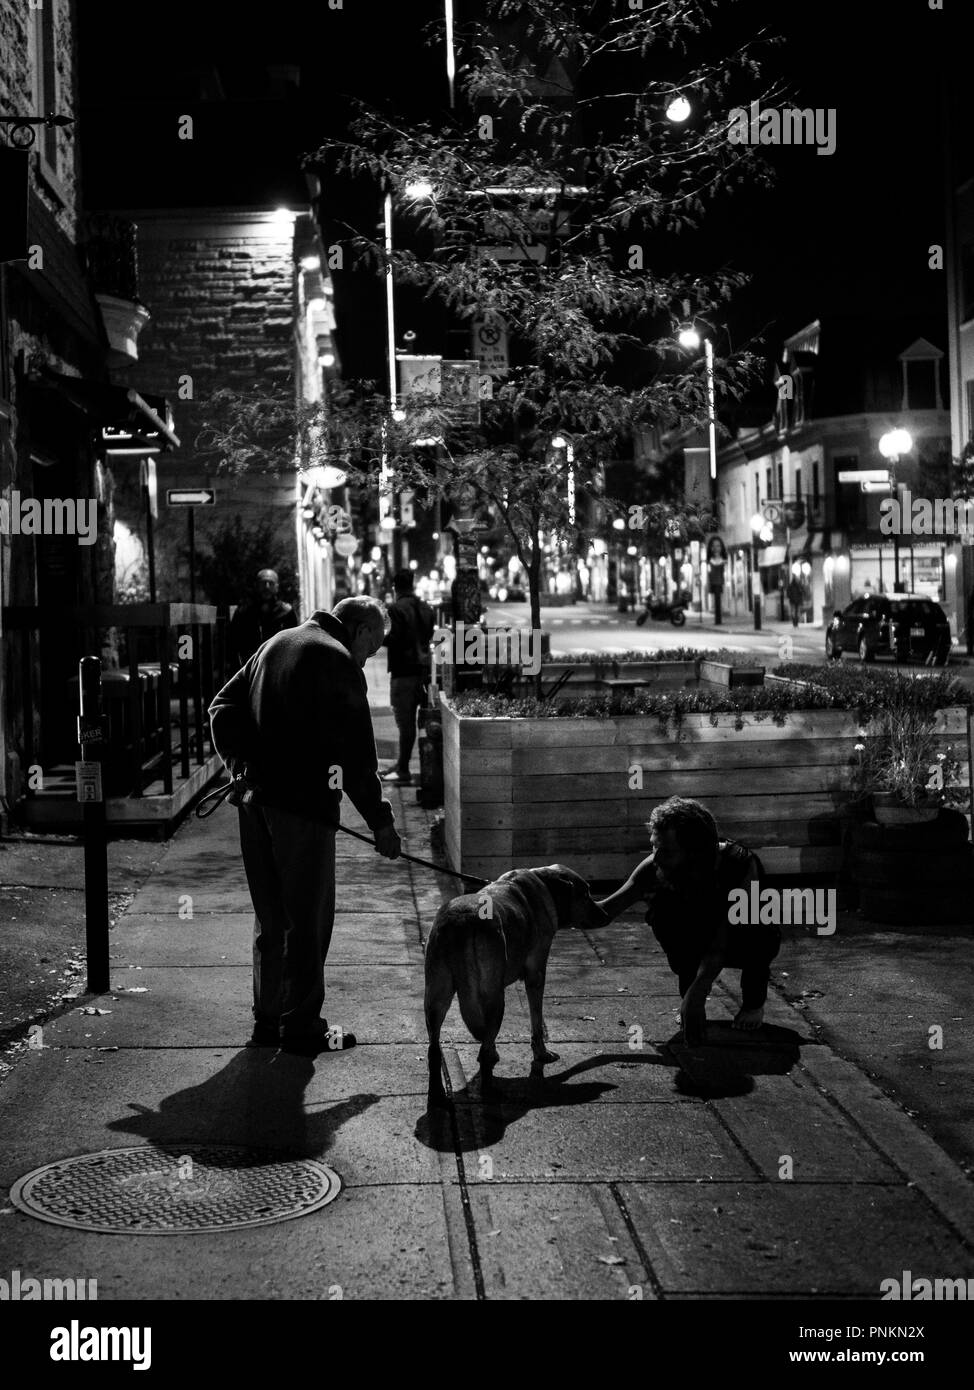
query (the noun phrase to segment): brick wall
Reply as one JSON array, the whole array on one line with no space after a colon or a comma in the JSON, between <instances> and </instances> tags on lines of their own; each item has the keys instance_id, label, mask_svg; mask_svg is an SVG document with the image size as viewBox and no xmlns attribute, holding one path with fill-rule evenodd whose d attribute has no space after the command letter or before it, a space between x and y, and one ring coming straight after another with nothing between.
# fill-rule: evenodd
<instances>
[{"instance_id":1,"label":"brick wall","mask_svg":"<svg viewBox=\"0 0 974 1390\"><path fill-rule=\"evenodd\" d=\"M32 61L35 50L33 33L37 14L26 0L0 0L0 109L9 114L40 114ZM32 187L56 220L62 232L73 241L76 232L78 191L77 137L74 126L56 128L56 184L45 178L39 152L44 138L41 128L37 128L32 157ZM75 0L44 0L44 22L53 25L54 43L55 89L53 94L45 92L45 111L53 107L60 114L73 117L77 114L74 69L76 46Z\"/></svg>"},{"instance_id":2,"label":"brick wall","mask_svg":"<svg viewBox=\"0 0 974 1390\"><path fill-rule=\"evenodd\" d=\"M295 350L293 228L260 209L125 212L138 224L140 295L152 315L139 340L139 364L116 373L115 380L167 397L172 405L181 449L158 457L159 516L156 528L157 579L159 600L189 599L185 509L166 509L165 490L172 487L211 486L217 490L217 505L197 511L197 545L203 550L213 532L239 514L247 526L267 520L274 524L275 544L265 563L297 569L294 473L259 474L236 480L206 470L193 448L212 393L225 386L246 394L293 383ZM117 518L144 536L139 510L137 461L117 460L115 466ZM191 376L193 399L185 399L185 378ZM252 577L240 576L243 587Z\"/></svg>"}]
</instances>

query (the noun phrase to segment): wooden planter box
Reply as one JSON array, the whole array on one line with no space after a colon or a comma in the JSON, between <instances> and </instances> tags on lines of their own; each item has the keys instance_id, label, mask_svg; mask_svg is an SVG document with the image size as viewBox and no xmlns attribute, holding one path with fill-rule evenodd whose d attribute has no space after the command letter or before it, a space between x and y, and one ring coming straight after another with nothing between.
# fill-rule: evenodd
<instances>
[{"instance_id":1,"label":"wooden planter box","mask_svg":"<svg viewBox=\"0 0 974 1390\"><path fill-rule=\"evenodd\" d=\"M770 874L812 875L837 872L842 858L840 818L851 800L852 760L860 726L855 714L831 710L788 713L784 726L745 715L742 729L735 728L736 715L688 714L678 734L672 725L664 735L655 716L550 719L462 717L443 706L444 776L447 850L452 868L491 880L511 868L562 862L594 880L622 880L650 850L645 824L653 807L674 794L698 799L712 811L723 835L740 840L758 853ZM970 729L966 709L950 709L940 714L940 736L959 752L970 784ZM642 768L642 789L630 787L633 766Z\"/></svg>"}]
</instances>

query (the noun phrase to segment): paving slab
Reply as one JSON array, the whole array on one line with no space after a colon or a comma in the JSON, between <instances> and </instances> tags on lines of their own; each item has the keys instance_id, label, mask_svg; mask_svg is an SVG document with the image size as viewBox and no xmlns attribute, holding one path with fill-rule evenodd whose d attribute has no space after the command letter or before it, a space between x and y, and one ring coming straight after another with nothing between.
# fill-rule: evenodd
<instances>
[{"instance_id":1,"label":"paving slab","mask_svg":"<svg viewBox=\"0 0 974 1390\"><path fill-rule=\"evenodd\" d=\"M592 1093L592 1104L628 1102L694 1102L698 1098L681 1096L675 1084L679 1068L675 1058L665 1051L658 1051L648 1044L638 1051L601 1049L588 1044L560 1043L557 1049L559 1060L546 1066L544 1072L546 1084L554 1089L575 1080L594 1083L600 1088ZM530 1075L532 1056L529 1043L508 1045L503 1051L495 1076L503 1082L505 1091L522 1104L530 1101L532 1094ZM454 1049L463 1072L463 1086L472 1085L478 1073L477 1044L460 1042Z\"/></svg>"},{"instance_id":2,"label":"paving slab","mask_svg":"<svg viewBox=\"0 0 974 1390\"><path fill-rule=\"evenodd\" d=\"M468 1183L535 1180L541 1182L604 1180L718 1181L731 1178L741 1181L760 1181L757 1171L721 1123L705 1106L619 1103L600 1107L598 1126L585 1123L586 1107L606 1083L582 1079L546 1088L530 1105L507 1102L508 1091L503 1081L498 1082L503 1104L458 1106L457 1112ZM488 1170L480 1162L484 1155L492 1161Z\"/></svg>"},{"instance_id":3,"label":"paving slab","mask_svg":"<svg viewBox=\"0 0 974 1390\"><path fill-rule=\"evenodd\" d=\"M945 1223L938 1219L919 1195L909 1189L836 1183L832 1186L781 1181L748 1185L623 1184L619 1189L654 1276L664 1293L778 1296L792 1293L879 1298L881 1280L911 1268L917 1275L930 1271L970 1271L970 1255Z\"/></svg>"},{"instance_id":4,"label":"paving slab","mask_svg":"<svg viewBox=\"0 0 974 1390\"><path fill-rule=\"evenodd\" d=\"M747 1096L732 1096L713 1100L713 1109L766 1178L777 1180L781 1174L790 1170L795 1180L833 1182L840 1179L853 1183L898 1182L901 1178L895 1167L814 1088L809 1079L793 1072L786 1077L761 1077Z\"/></svg>"},{"instance_id":5,"label":"paving slab","mask_svg":"<svg viewBox=\"0 0 974 1390\"><path fill-rule=\"evenodd\" d=\"M223 964L251 965L253 913L196 913L191 921L149 914L126 914L111 937L111 957L116 969L171 964L175 950L184 969ZM327 965L354 964L412 966L422 957L419 943L405 944L411 923L408 918L397 914L337 914Z\"/></svg>"},{"instance_id":6,"label":"paving slab","mask_svg":"<svg viewBox=\"0 0 974 1390\"><path fill-rule=\"evenodd\" d=\"M400 1184L346 1189L322 1210L273 1226L224 1232L161 1236L101 1235L76 1231L36 1221L18 1212L4 1218L6 1257L11 1268L29 1269L34 1276L97 1278L99 1302L116 1299L157 1300L291 1300L372 1299L437 1300L474 1298L475 1292L458 1191L447 1187Z\"/></svg>"},{"instance_id":7,"label":"paving slab","mask_svg":"<svg viewBox=\"0 0 974 1390\"><path fill-rule=\"evenodd\" d=\"M218 966L197 970L177 968L145 968L141 971L115 972L112 992L80 1006L45 1026L45 1040L53 1046L72 1047L115 1045L126 1047L234 1046L247 1041L253 1027L251 966ZM406 978L407 972L397 967L375 967L366 972L358 967L327 966L325 1015L353 1030L361 1042L399 1042L426 1037L420 1003ZM83 1006L109 1010L106 1015L89 1015L78 1012Z\"/></svg>"},{"instance_id":8,"label":"paving slab","mask_svg":"<svg viewBox=\"0 0 974 1390\"><path fill-rule=\"evenodd\" d=\"M478 1232L478 1249L486 1294L490 1299L616 1301L628 1298L631 1284L645 1278L638 1253L609 1189L601 1185L566 1184L542 1188L510 1183L490 1189L486 1183L471 1191L471 1208Z\"/></svg>"}]
</instances>

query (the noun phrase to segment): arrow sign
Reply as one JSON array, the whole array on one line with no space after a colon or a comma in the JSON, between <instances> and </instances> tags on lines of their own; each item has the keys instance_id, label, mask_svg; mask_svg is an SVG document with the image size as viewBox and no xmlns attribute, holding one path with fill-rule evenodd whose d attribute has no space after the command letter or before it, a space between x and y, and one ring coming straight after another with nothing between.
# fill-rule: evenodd
<instances>
[{"instance_id":1,"label":"arrow sign","mask_svg":"<svg viewBox=\"0 0 974 1390\"><path fill-rule=\"evenodd\" d=\"M888 486L890 481L890 475L888 470L880 469L864 469L862 470L844 470L839 472L838 479L840 483L853 483L862 484L866 482L875 483L882 483Z\"/></svg>"},{"instance_id":2,"label":"arrow sign","mask_svg":"<svg viewBox=\"0 0 974 1390\"><path fill-rule=\"evenodd\" d=\"M215 504L216 494L214 489L201 488L199 489L168 489L166 494L168 506L190 506L211 505Z\"/></svg>"}]
</instances>

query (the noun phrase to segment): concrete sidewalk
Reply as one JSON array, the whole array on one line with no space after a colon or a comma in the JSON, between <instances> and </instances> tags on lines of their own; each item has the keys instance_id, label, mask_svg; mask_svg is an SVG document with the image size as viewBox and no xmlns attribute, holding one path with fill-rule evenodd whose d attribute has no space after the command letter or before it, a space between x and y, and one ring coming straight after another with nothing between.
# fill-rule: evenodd
<instances>
[{"instance_id":1,"label":"concrete sidewalk","mask_svg":"<svg viewBox=\"0 0 974 1390\"><path fill-rule=\"evenodd\" d=\"M800 1012L773 995L764 1036L748 1041L730 1030L734 995L719 983L710 1003L712 1043L691 1053L673 1043L675 994L665 963L636 915L591 938L570 931L557 939L548 974L546 1013L553 1048L561 1055L541 1092L529 1088L528 1012L522 987L509 990L498 1077L504 1103L484 1109L476 1098L476 1051L454 1009L444 1034L454 1105L446 1120L427 1118L422 940L452 881L401 862L389 864L360 842L339 835L339 912L326 974L328 1020L355 1029L360 1046L311 1061L242 1048L250 1032L250 909L236 838L236 815L226 807L206 822L186 822L112 933L113 991L45 1025L42 1048L26 1050L0 1092L0 1186L66 1156L145 1143L179 1154L182 1145L220 1143L320 1157L340 1174L344 1189L333 1203L296 1220L235 1231L160 1236L91 1233L39 1221L2 1202L0 1267L40 1277L96 1277L100 1299L325 1299L337 1284L346 1298L469 1299L877 1297L883 1279L972 1274L973 1193L960 1168L856 1067L824 1046ZM406 789L392 792L410 852L429 857L427 814Z\"/></svg>"}]
</instances>

